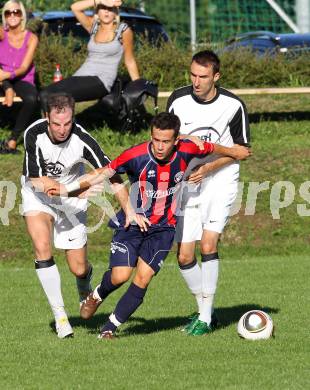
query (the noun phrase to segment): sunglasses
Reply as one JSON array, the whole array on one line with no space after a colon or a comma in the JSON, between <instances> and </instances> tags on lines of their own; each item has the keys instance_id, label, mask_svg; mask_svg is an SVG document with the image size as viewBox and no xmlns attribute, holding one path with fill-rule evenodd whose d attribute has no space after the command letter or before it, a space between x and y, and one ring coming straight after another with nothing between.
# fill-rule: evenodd
<instances>
[{"instance_id":1,"label":"sunglasses","mask_svg":"<svg viewBox=\"0 0 310 390\"><path fill-rule=\"evenodd\" d=\"M98 4L96 8L97 9L97 13L100 9L106 10L110 12L117 13L118 9L117 7L109 7L103 4Z\"/></svg>"},{"instance_id":2,"label":"sunglasses","mask_svg":"<svg viewBox=\"0 0 310 390\"><path fill-rule=\"evenodd\" d=\"M4 16L7 18L11 16L15 16L20 17L22 16L22 11L19 9L13 9L15 10L10 11L12 10L7 10L4 12Z\"/></svg>"}]
</instances>

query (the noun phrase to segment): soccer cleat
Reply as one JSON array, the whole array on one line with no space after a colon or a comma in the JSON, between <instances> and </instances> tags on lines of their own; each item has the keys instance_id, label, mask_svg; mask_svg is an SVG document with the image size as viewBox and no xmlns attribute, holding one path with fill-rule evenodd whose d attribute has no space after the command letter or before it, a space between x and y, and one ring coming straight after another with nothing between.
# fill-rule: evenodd
<instances>
[{"instance_id":1,"label":"soccer cleat","mask_svg":"<svg viewBox=\"0 0 310 390\"><path fill-rule=\"evenodd\" d=\"M101 331L98 336L97 338L100 339L113 339L115 338L115 334L110 330L104 330L106 331Z\"/></svg>"},{"instance_id":2,"label":"soccer cleat","mask_svg":"<svg viewBox=\"0 0 310 390\"><path fill-rule=\"evenodd\" d=\"M199 317L199 313L195 313L189 317L189 321L187 325L180 330L183 331L187 333L190 333L195 326ZM215 313L215 312L212 313L210 327L213 329L217 328L219 325L219 321Z\"/></svg>"},{"instance_id":3,"label":"soccer cleat","mask_svg":"<svg viewBox=\"0 0 310 390\"><path fill-rule=\"evenodd\" d=\"M92 317L102 302L102 300L99 295L97 291L99 285L98 285L93 292L90 293L87 297L82 303L80 309L80 316L84 319L88 319Z\"/></svg>"},{"instance_id":4,"label":"soccer cleat","mask_svg":"<svg viewBox=\"0 0 310 390\"><path fill-rule=\"evenodd\" d=\"M62 339L66 338L73 337L73 330L68 320L68 318L64 317L57 320L56 321L56 330L58 337L58 338Z\"/></svg>"},{"instance_id":5,"label":"soccer cleat","mask_svg":"<svg viewBox=\"0 0 310 390\"><path fill-rule=\"evenodd\" d=\"M76 283L78 291L79 296L80 308L82 304L82 303L92 291L91 282L93 271L93 269L91 265L90 266L88 273L85 278L80 278L76 277Z\"/></svg>"},{"instance_id":6,"label":"soccer cleat","mask_svg":"<svg viewBox=\"0 0 310 390\"><path fill-rule=\"evenodd\" d=\"M199 313L195 313L193 314L189 317L188 318L189 322L181 329L181 331L186 332L190 331L192 329L199 317Z\"/></svg>"},{"instance_id":7,"label":"soccer cleat","mask_svg":"<svg viewBox=\"0 0 310 390\"><path fill-rule=\"evenodd\" d=\"M205 322L198 319L193 329L189 332L186 333L189 335L194 336L198 336L208 334L213 332L213 331L212 327Z\"/></svg>"}]
</instances>

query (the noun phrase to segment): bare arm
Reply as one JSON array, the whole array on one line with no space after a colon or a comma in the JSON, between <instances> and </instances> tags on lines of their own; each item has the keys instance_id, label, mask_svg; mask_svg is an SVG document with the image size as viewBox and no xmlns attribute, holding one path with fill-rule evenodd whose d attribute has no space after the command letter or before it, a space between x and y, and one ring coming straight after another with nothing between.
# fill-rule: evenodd
<instances>
[{"instance_id":1,"label":"bare arm","mask_svg":"<svg viewBox=\"0 0 310 390\"><path fill-rule=\"evenodd\" d=\"M46 192L49 188L55 186L53 187L58 186L59 183L55 180L49 177L45 176L41 177L35 178L30 178L30 180L32 184L36 191L41 192Z\"/></svg>"},{"instance_id":2,"label":"bare arm","mask_svg":"<svg viewBox=\"0 0 310 390\"><path fill-rule=\"evenodd\" d=\"M125 228L129 227L132 222L136 223L140 228L141 231L147 231L149 226L151 225L150 221L142 215L136 214L131 204L128 191L126 187L121 179L119 175L115 174L110 180L112 189L120 205L124 211L126 216Z\"/></svg>"},{"instance_id":3,"label":"bare arm","mask_svg":"<svg viewBox=\"0 0 310 390\"><path fill-rule=\"evenodd\" d=\"M188 177L188 181L191 183L195 183L195 184L199 183L210 173L216 171L225 166L228 165L234 161L236 161L231 157L221 157L216 160L211 162L209 162L199 167Z\"/></svg>"},{"instance_id":4,"label":"bare arm","mask_svg":"<svg viewBox=\"0 0 310 390\"><path fill-rule=\"evenodd\" d=\"M84 10L94 7L95 3L94 0L81 0L83 1L78 1L74 3L71 5L71 9L77 19L86 30L87 30L90 34L93 23L94 17L92 16L87 16L84 12Z\"/></svg>"},{"instance_id":5,"label":"bare arm","mask_svg":"<svg viewBox=\"0 0 310 390\"><path fill-rule=\"evenodd\" d=\"M24 58L19 68L15 69L14 73L13 78L21 76L23 76L28 70L33 61L36 49L38 45L38 39L36 35L32 33L29 39L27 46L27 50ZM11 78L11 73L0 70L0 81Z\"/></svg>"},{"instance_id":6,"label":"bare arm","mask_svg":"<svg viewBox=\"0 0 310 390\"><path fill-rule=\"evenodd\" d=\"M128 28L122 33L124 52L124 62L130 76L131 80L135 80L139 78L139 73L137 64L135 59L134 52L134 39L132 29Z\"/></svg>"},{"instance_id":7,"label":"bare arm","mask_svg":"<svg viewBox=\"0 0 310 390\"><path fill-rule=\"evenodd\" d=\"M62 195L67 196L77 196L82 193L85 192L92 187L102 183L110 178L110 184L112 189L126 216L126 220L125 227L128 227L133 221L139 226L141 231L147 231L147 229L150 224L149 220L142 215L137 214L132 207L127 189L119 175L111 168L103 167L104 168L99 168L75 181L75 182L68 185L64 185L57 182L49 188L44 189L46 193L51 196L58 196Z\"/></svg>"},{"instance_id":8,"label":"bare arm","mask_svg":"<svg viewBox=\"0 0 310 390\"><path fill-rule=\"evenodd\" d=\"M251 149L247 147L235 144L233 147L226 147L221 145L215 144L214 145L214 153L219 154L226 156L231 157L237 160L243 160L251 156L252 154Z\"/></svg>"}]
</instances>

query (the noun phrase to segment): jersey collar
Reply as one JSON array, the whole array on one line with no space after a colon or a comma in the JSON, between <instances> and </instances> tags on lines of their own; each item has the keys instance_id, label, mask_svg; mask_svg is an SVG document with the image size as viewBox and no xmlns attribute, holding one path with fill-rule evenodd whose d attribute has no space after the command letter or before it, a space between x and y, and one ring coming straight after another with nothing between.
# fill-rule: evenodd
<instances>
[{"instance_id":1,"label":"jersey collar","mask_svg":"<svg viewBox=\"0 0 310 390\"><path fill-rule=\"evenodd\" d=\"M176 147L175 147L173 152L169 159L169 160L162 161L155 158L155 157L153 154L151 147L151 142L148 142L148 146L147 144L148 149L148 153L152 161L153 161L157 164L162 166L171 164L175 159L177 154L177 150Z\"/></svg>"},{"instance_id":2,"label":"jersey collar","mask_svg":"<svg viewBox=\"0 0 310 390\"><path fill-rule=\"evenodd\" d=\"M219 89L220 88L216 87L216 93L214 97L211 100L205 101L196 96L193 91L193 87L191 87L191 95L194 100L199 104L206 105L211 104L218 99L219 95Z\"/></svg>"}]
</instances>

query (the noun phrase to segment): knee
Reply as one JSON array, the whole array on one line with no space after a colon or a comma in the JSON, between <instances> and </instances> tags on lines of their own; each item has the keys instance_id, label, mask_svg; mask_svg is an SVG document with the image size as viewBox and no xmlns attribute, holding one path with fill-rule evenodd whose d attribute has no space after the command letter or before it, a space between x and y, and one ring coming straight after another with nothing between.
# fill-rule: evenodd
<instances>
[{"instance_id":1,"label":"knee","mask_svg":"<svg viewBox=\"0 0 310 390\"><path fill-rule=\"evenodd\" d=\"M23 97L23 103L29 107L35 107L38 103L38 97L37 93L30 93L32 94L27 94L27 96Z\"/></svg>"},{"instance_id":2,"label":"knee","mask_svg":"<svg viewBox=\"0 0 310 390\"><path fill-rule=\"evenodd\" d=\"M181 252L183 251L179 251L177 255L179 265L183 266L192 263L194 259L194 256L192 254Z\"/></svg>"},{"instance_id":3,"label":"knee","mask_svg":"<svg viewBox=\"0 0 310 390\"><path fill-rule=\"evenodd\" d=\"M121 271L117 270L113 268L112 270L111 279L112 284L116 286L124 283L129 280L129 279L131 275L131 270Z\"/></svg>"},{"instance_id":4,"label":"knee","mask_svg":"<svg viewBox=\"0 0 310 390\"><path fill-rule=\"evenodd\" d=\"M34 242L35 254L37 259L46 259L51 257L51 248L49 240L44 240L44 239L37 242Z\"/></svg>"},{"instance_id":5,"label":"knee","mask_svg":"<svg viewBox=\"0 0 310 390\"><path fill-rule=\"evenodd\" d=\"M147 288L152 278L151 276L142 274L136 274L135 278L134 279L134 284L141 288Z\"/></svg>"},{"instance_id":6,"label":"knee","mask_svg":"<svg viewBox=\"0 0 310 390\"><path fill-rule=\"evenodd\" d=\"M87 263L83 263L79 264L69 265L70 270L72 274L74 274L77 278L81 278L85 277L88 271L88 267Z\"/></svg>"},{"instance_id":7,"label":"knee","mask_svg":"<svg viewBox=\"0 0 310 390\"><path fill-rule=\"evenodd\" d=\"M217 244L213 242L201 242L201 253L205 254L209 254L217 252Z\"/></svg>"},{"instance_id":8,"label":"knee","mask_svg":"<svg viewBox=\"0 0 310 390\"><path fill-rule=\"evenodd\" d=\"M75 269L70 271L76 276L76 277L81 278L85 277L87 273L88 270L86 266L85 265L81 266L80 264L80 266L73 268Z\"/></svg>"}]
</instances>

